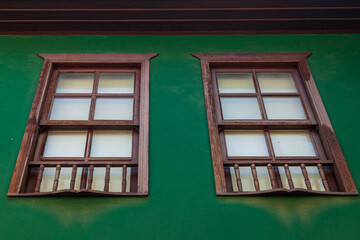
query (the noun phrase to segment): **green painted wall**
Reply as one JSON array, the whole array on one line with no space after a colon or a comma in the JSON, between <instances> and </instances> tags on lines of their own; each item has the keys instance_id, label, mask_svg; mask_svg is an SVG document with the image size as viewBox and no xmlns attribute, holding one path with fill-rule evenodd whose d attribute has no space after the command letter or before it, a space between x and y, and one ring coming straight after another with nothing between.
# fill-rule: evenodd
<instances>
[{"instance_id":1,"label":"green painted wall","mask_svg":"<svg viewBox=\"0 0 360 240\"><path fill-rule=\"evenodd\" d=\"M0 239L90 239L150 240L155 239L178 240L208 239L360 239L360 197L215 197L215 191L199 60L191 56L190 52L314 52L308 62L358 188L360 190L360 149L359 145L360 89L359 71L360 67L360 35L258 35L254 36L0 36L0 163ZM41 52L138 53L148 52L160 54L151 61L150 114L150 193L148 198L6 198L8 188L43 62L36 54Z\"/></svg>"}]
</instances>

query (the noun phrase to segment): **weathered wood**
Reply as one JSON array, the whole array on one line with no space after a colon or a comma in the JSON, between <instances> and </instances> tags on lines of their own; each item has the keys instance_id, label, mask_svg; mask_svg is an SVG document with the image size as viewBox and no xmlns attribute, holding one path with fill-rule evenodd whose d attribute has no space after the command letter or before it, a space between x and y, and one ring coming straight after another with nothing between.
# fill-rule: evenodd
<instances>
[{"instance_id":1,"label":"weathered wood","mask_svg":"<svg viewBox=\"0 0 360 240\"><path fill-rule=\"evenodd\" d=\"M55 178L54 177L53 187L53 191L56 191L58 187L58 185L61 169L61 165L58 164L56 167Z\"/></svg>"},{"instance_id":2,"label":"weathered wood","mask_svg":"<svg viewBox=\"0 0 360 240\"><path fill-rule=\"evenodd\" d=\"M122 170L122 192L126 192L126 188L127 182L126 177L127 179L127 166L125 165L123 165Z\"/></svg>"},{"instance_id":3,"label":"weathered wood","mask_svg":"<svg viewBox=\"0 0 360 240\"><path fill-rule=\"evenodd\" d=\"M40 190L40 188L42 180L44 168L45 168L44 165L40 165L39 171L36 184L35 189L34 191L37 192L41 191Z\"/></svg>"},{"instance_id":4,"label":"weathered wood","mask_svg":"<svg viewBox=\"0 0 360 240\"><path fill-rule=\"evenodd\" d=\"M289 169L289 165L287 164L284 165L285 172L288 182L289 188L292 189L294 188L294 185L292 180L291 173Z\"/></svg>"},{"instance_id":5,"label":"weathered wood","mask_svg":"<svg viewBox=\"0 0 360 240\"><path fill-rule=\"evenodd\" d=\"M106 172L104 182L105 180L104 186L104 190L105 192L109 192L110 175L110 165L106 165Z\"/></svg>"},{"instance_id":6,"label":"weathered wood","mask_svg":"<svg viewBox=\"0 0 360 240\"><path fill-rule=\"evenodd\" d=\"M270 179L271 184L273 189L276 189L277 187L275 177L272 169L272 165L269 163L267 166L268 171Z\"/></svg>"},{"instance_id":7,"label":"weathered wood","mask_svg":"<svg viewBox=\"0 0 360 240\"><path fill-rule=\"evenodd\" d=\"M240 175L239 166L238 164L235 164L234 167L236 179L238 190L240 192L244 191L242 189L242 184Z\"/></svg>"},{"instance_id":8,"label":"weathered wood","mask_svg":"<svg viewBox=\"0 0 360 240\"><path fill-rule=\"evenodd\" d=\"M329 192L330 190L328 183L326 179L326 177L324 171L322 167L322 164L319 163L317 166L320 176L322 180L323 186L324 184L325 191Z\"/></svg>"},{"instance_id":9,"label":"weathered wood","mask_svg":"<svg viewBox=\"0 0 360 240\"><path fill-rule=\"evenodd\" d=\"M260 191L260 187L259 182L257 177L257 173L255 164L251 164L251 168L253 177L254 184L256 191Z\"/></svg>"},{"instance_id":10,"label":"weathered wood","mask_svg":"<svg viewBox=\"0 0 360 240\"><path fill-rule=\"evenodd\" d=\"M75 186L75 182L77 173L77 165L74 164L72 170L72 172L70 184L70 189L73 190Z\"/></svg>"},{"instance_id":11,"label":"weathered wood","mask_svg":"<svg viewBox=\"0 0 360 240\"><path fill-rule=\"evenodd\" d=\"M90 190L92 189L93 178L94 166L95 165L90 165L89 170L88 180L87 189Z\"/></svg>"},{"instance_id":12,"label":"weathered wood","mask_svg":"<svg viewBox=\"0 0 360 240\"><path fill-rule=\"evenodd\" d=\"M308 177L308 176L305 164L302 163L300 166L302 171L302 175L303 173L305 183L308 190L312 190L311 183Z\"/></svg>"}]
</instances>

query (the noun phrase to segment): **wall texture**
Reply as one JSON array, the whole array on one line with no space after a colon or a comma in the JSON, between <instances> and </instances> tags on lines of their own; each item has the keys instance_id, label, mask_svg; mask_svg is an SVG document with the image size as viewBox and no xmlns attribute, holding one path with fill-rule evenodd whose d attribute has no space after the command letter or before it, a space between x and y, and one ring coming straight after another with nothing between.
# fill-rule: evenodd
<instances>
[{"instance_id":1,"label":"wall texture","mask_svg":"<svg viewBox=\"0 0 360 240\"><path fill-rule=\"evenodd\" d=\"M121 239L125 240L156 239L178 240L209 239L360 239L360 197L216 197L215 192L200 66L199 60L191 56L190 52L314 52L308 62L358 188L360 190L360 149L359 145L360 89L359 73L360 65L360 35L250 35L246 36L0 36L0 163L0 239ZM75 53L79 52L110 53L160 53L151 63L150 102L150 193L148 198L7 198L6 195L37 84L43 61L35 54L43 52Z\"/></svg>"}]
</instances>

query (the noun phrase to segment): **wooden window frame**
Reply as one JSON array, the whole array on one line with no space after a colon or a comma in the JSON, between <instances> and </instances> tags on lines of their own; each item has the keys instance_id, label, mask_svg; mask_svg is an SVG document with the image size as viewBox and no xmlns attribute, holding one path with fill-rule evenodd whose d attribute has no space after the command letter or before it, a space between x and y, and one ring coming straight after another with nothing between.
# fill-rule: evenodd
<instances>
[{"instance_id":1,"label":"wooden window frame","mask_svg":"<svg viewBox=\"0 0 360 240\"><path fill-rule=\"evenodd\" d=\"M132 53L128 54L116 53L42 53L37 55L44 59L43 67L41 73L23 138L10 185L7 196L115 196L148 196L148 157L149 135L149 71L150 59L158 55L153 53ZM60 129L64 130L71 129L77 130L82 129L93 131L90 129L130 129L135 130L139 133L133 135L133 161L126 159L116 159L123 162L125 169L127 163L130 167L135 161L138 169L136 192L97 192L83 188L79 190L60 190L52 192L33 192L27 193L26 190L30 166L38 164L34 160L44 146L45 142L40 133L45 129ZM122 72L122 69L136 69L136 78L134 92L134 109L138 108L134 113L134 120L128 120L49 120L51 105L51 101L46 101L55 95L56 81L59 70L64 71L73 70L78 68L82 71L93 69L108 69L104 71ZM48 166L57 166L63 164L66 166L73 166L74 162L57 159L52 159L53 161L47 160ZM107 164L115 159L99 161L93 159L92 163L96 163L109 168ZM92 99L92 107L94 104L94 91L90 94L78 94L81 95L89 95ZM98 79L98 73L96 73L95 80L95 84ZM92 110L89 115L94 115ZM89 151L89 145L85 148ZM125 96L127 94L117 94Z\"/></svg>"},{"instance_id":2,"label":"wooden window frame","mask_svg":"<svg viewBox=\"0 0 360 240\"><path fill-rule=\"evenodd\" d=\"M244 195L350 195L359 195L334 131L325 109L306 59L313 53L192 53L191 55L201 60L201 66L208 124L216 191L217 195L223 196ZM240 71L245 68L247 72L257 68L268 68L267 72L273 69L293 69L298 73L295 80L298 90L300 86L296 82L300 81L303 87L300 91L300 98L304 92L307 97L302 102L307 118L306 120L288 120L282 121L266 120L222 120L217 83L214 69L226 71ZM230 162L226 154L225 140L221 129L250 129L264 129L269 151L274 151L269 146L269 136L266 132L270 129L309 129L316 134L311 134L319 160L314 161L310 159L295 157L290 162L288 157L283 160L278 156L276 164L280 164L301 166L307 189L292 188L288 189L283 188L276 184L273 176L277 173L272 170L274 165L264 162L271 159L275 160L274 154L270 154L269 159L254 158L245 162L239 162L240 158ZM250 165L256 177L255 165L268 166L271 183L273 189L253 192L230 192L228 188L229 180L225 175L224 167L228 164L233 164L238 183L240 178L237 168L243 164ZM337 191L331 191L328 186L325 191L313 191L308 180L305 165L318 166L321 177L326 182L325 175L321 164L331 165L332 173L335 179ZM259 183L254 176L255 189ZM259 103L259 88L254 95L258 97ZM264 115L264 108L260 111ZM260 103L260 109L264 105ZM291 174L288 178L291 182Z\"/></svg>"}]
</instances>

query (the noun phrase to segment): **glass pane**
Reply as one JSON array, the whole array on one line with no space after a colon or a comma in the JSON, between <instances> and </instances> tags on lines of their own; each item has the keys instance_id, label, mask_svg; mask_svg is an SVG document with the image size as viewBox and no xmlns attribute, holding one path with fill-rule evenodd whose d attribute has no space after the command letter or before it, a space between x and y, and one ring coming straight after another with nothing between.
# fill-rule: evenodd
<instances>
[{"instance_id":1,"label":"glass pane","mask_svg":"<svg viewBox=\"0 0 360 240\"><path fill-rule=\"evenodd\" d=\"M94 74L86 73L61 73L59 77L56 93L92 93L94 77Z\"/></svg>"},{"instance_id":2,"label":"glass pane","mask_svg":"<svg viewBox=\"0 0 360 240\"><path fill-rule=\"evenodd\" d=\"M221 93L255 93L255 91L252 74L250 73L218 73L217 76L219 91Z\"/></svg>"},{"instance_id":3,"label":"glass pane","mask_svg":"<svg viewBox=\"0 0 360 240\"><path fill-rule=\"evenodd\" d=\"M230 169L231 182L232 184L233 192L238 192L239 190L237 184L236 176L234 167L230 167L229 169Z\"/></svg>"},{"instance_id":4,"label":"glass pane","mask_svg":"<svg viewBox=\"0 0 360 240\"><path fill-rule=\"evenodd\" d=\"M257 98L255 97L222 97L221 100L221 104L223 116L224 119L262 119L259 107Z\"/></svg>"},{"instance_id":5,"label":"glass pane","mask_svg":"<svg viewBox=\"0 0 360 240\"><path fill-rule=\"evenodd\" d=\"M308 130L270 130L270 134L272 143L274 150L276 156L317 156L310 136Z\"/></svg>"},{"instance_id":6,"label":"glass pane","mask_svg":"<svg viewBox=\"0 0 360 240\"><path fill-rule=\"evenodd\" d=\"M135 74L133 73L102 73L99 78L98 93L134 93L134 82Z\"/></svg>"},{"instance_id":7,"label":"glass pane","mask_svg":"<svg viewBox=\"0 0 360 240\"><path fill-rule=\"evenodd\" d=\"M320 175L317 167L315 166L307 166L306 168L308 175L308 177L311 183L312 189L312 190L321 191L325 191L325 189Z\"/></svg>"},{"instance_id":8,"label":"glass pane","mask_svg":"<svg viewBox=\"0 0 360 240\"><path fill-rule=\"evenodd\" d=\"M228 156L269 156L265 139L264 132L260 130L225 130L225 137L226 145Z\"/></svg>"},{"instance_id":9,"label":"glass pane","mask_svg":"<svg viewBox=\"0 0 360 240\"><path fill-rule=\"evenodd\" d=\"M88 120L91 100L90 98L54 98L53 106L51 111L50 120Z\"/></svg>"},{"instance_id":10,"label":"glass pane","mask_svg":"<svg viewBox=\"0 0 360 240\"><path fill-rule=\"evenodd\" d=\"M283 187L283 188L288 189L290 189L286 175L285 170L285 168L280 166L278 168L281 180Z\"/></svg>"},{"instance_id":11,"label":"glass pane","mask_svg":"<svg viewBox=\"0 0 360 240\"><path fill-rule=\"evenodd\" d=\"M123 168L121 167L112 167L110 171L110 175L109 192L122 192L122 174ZM127 173L126 182L127 183L126 188L126 192L130 192L130 180L131 168L128 167L127 169Z\"/></svg>"},{"instance_id":12,"label":"glass pane","mask_svg":"<svg viewBox=\"0 0 360 240\"><path fill-rule=\"evenodd\" d=\"M93 136L90 157L132 157L132 131L94 131Z\"/></svg>"},{"instance_id":13,"label":"glass pane","mask_svg":"<svg viewBox=\"0 0 360 240\"><path fill-rule=\"evenodd\" d=\"M260 191L272 189L272 188L268 171L267 167L256 167L258 182L259 180Z\"/></svg>"},{"instance_id":14,"label":"glass pane","mask_svg":"<svg viewBox=\"0 0 360 240\"><path fill-rule=\"evenodd\" d=\"M96 103L94 119L99 120L132 120L133 118L133 99L131 98L97 98Z\"/></svg>"},{"instance_id":15,"label":"glass pane","mask_svg":"<svg viewBox=\"0 0 360 240\"><path fill-rule=\"evenodd\" d=\"M92 188L90 189L100 191L104 191L105 182L106 168L104 167L96 167L95 169L94 167L93 177Z\"/></svg>"},{"instance_id":16,"label":"glass pane","mask_svg":"<svg viewBox=\"0 0 360 240\"><path fill-rule=\"evenodd\" d=\"M294 188L299 188L306 189L306 185L305 182L300 166L289 166L289 171L290 169L291 176L294 186ZM283 188L290 189L287 178L286 176L284 167L279 167L279 171L281 179L283 186Z\"/></svg>"},{"instance_id":17,"label":"glass pane","mask_svg":"<svg viewBox=\"0 0 360 240\"><path fill-rule=\"evenodd\" d=\"M56 168L54 167L47 167L45 168L44 168L42 180L40 186L40 192L51 192L53 189L53 185L55 177Z\"/></svg>"},{"instance_id":18,"label":"glass pane","mask_svg":"<svg viewBox=\"0 0 360 240\"><path fill-rule=\"evenodd\" d=\"M269 93L269 92L273 93L286 92L297 92L297 90L291 73L257 73L257 75L261 91L261 92L265 93Z\"/></svg>"},{"instance_id":19,"label":"glass pane","mask_svg":"<svg viewBox=\"0 0 360 240\"><path fill-rule=\"evenodd\" d=\"M87 136L87 131L49 131L48 134L43 155L45 157L84 157L85 147Z\"/></svg>"},{"instance_id":20,"label":"glass pane","mask_svg":"<svg viewBox=\"0 0 360 240\"><path fill-rule=\"evenodd\" d=\"M263 97L263 99L268 119L306 119L306 117L301 101L299 97Z\"/></svg>"},{"instance_id":21,"label":"glass pane","mask_svg":"<svg viewBox=\"0 0 360 240\"><path fill-rule=\"evenodd\" d=\"M60 173L58 185L58 190L66 189L70 189L70 185L72 173L72 167L62 167ZM82 169L83 168L79 167L78 166L75 181L74 191L75 190L79 190L80 188L81 179Z\"/></svg>"},{"instance_id":22,"label":"glass pane","mask_svg":"<svg viewBox=\"0 0 360 240\"><path fill-rule=\"evenodd\" d=\"M255 191L255 188L253 179L252 172L250 167L239 167L240 176L242 184L242 187L244 192L249 191Z\"/></svg>"}]
</instances>

